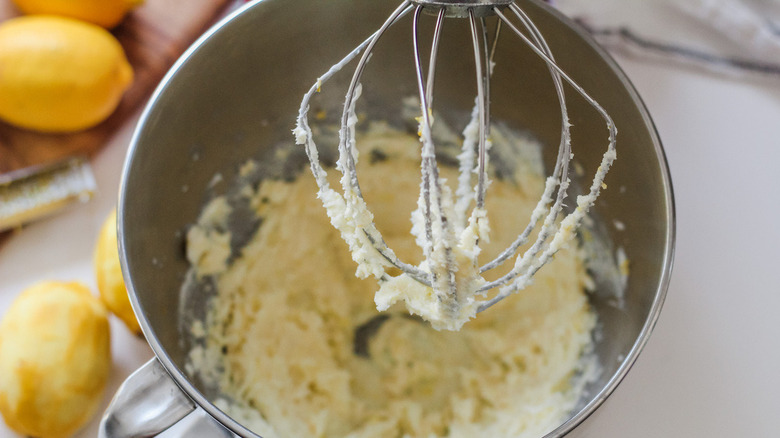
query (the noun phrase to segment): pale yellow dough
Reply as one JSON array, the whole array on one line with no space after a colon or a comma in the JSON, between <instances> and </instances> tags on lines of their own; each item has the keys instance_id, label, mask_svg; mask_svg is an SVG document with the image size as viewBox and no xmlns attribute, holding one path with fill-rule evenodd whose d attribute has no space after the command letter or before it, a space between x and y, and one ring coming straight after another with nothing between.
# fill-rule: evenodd
<instances>
[{"instance_id":1,"label":"pale yellow dough","mask_svg":"<svg viewBox=\"0 0 780 438\"><path fill-rule=\"evenodd\" d=\"M480 437L503 438L540 437L561 423L575 406L585 382L597 371L588 352L595 320L583 291L586 275L577 252L564 250L535 276L534 284L481 314L457 332L434 330L429 324L410 318L400 303L385 312L391 316L369 341L369 358L353 354L354 330L378 314L374 301L377 283L374 279L357 280L352 257L315 196L317 188L309 172L304 172L295 182L265 181L250 197L262 224L254 238L229 265L209 264L208 275L214 275L218 291L206 320L192 331L206 345L192 349L187 371L220 388L226 397L216 402L222 409L266 438L357 437ZM380 231L402 260L417 264L422 256L410 233L410 213L415 209L419 184L419 140L387 129L359 140L364 150L381 149L388 159L371 163L367 156L360 157L360 185ZM522 187L507 181L493 181L487 204L492 232L490 243L483 245L483 261L494 256L518 235L536 204L544 179L524 175ZM212 257L224 260L224 245L192 247L215 239L190 240L188 251L199 263Z\"/></svg>"}]
</instances>

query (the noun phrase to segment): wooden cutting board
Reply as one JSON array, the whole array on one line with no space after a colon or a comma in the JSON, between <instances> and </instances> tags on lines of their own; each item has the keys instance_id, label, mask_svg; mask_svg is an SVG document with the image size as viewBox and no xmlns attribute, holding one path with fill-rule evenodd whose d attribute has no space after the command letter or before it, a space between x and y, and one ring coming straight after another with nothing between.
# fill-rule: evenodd
<instances>
[{"instance_id":1,"label":"wooden cutting board","mask_svg":"<svg viewBox=\"0 0 780 438\"><path fill-rule=\"evenodd\" d=\"M239 3L235 0L146 0L144 4L132 11L112 32L122 44L135 73L133 82L116 111L100 125L82 132L69 134L44 134L16 128L0 121L0 173L38 164L54 161L75 155L92 155L105 145L113 134L132 117L149 96L171 65L193 41L231 7ZM20 14L10 0L0 0L0 22ZM0 242L3 236L0 232Z\"/></svg>"},{"instance_id":2,"label":"wooden cutting board","mask_svg":"<svg viewBox=\"0 0 780 438\"><path fill-rule=\"evenodd\" d=\"M129 118L148 97L164 74L181 53L202 33L231 2L227 0L147 0L144 4L131 12L113 32L122 44L135 73L134 81L114 114L98 126L83 132L73 134L49 135L18 129L0 122L0 173L77 154L92 154L101 148L112 134ZM9 0L0 0L0 21L20 14Z\"/></svg>"}]
</instances>

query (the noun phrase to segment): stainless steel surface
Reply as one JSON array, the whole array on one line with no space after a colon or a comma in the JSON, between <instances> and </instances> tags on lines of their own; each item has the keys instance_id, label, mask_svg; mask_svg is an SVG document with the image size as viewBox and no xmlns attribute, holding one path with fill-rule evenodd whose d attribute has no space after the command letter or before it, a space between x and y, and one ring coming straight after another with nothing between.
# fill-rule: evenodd
<instances>
[{"instance_id":1,"label":"stainless steel surface","mask_svg":"<svg viewBox=\"0 0 780 438\"><path fill-rule=\"evenodd\" d=\"M128 377L119 389L102 419L99 434L100 438L115 438L145 436L154 436L169 428L173 424L179 421L196 408L193 402L180 391L177 386L169 377L160 363L157 359L152 359Z\"/></svg>"},{"instance_id":2,"label":"stainless steel surface","mask_svg":"<svg viewBox=\"0 0 780 438\"><path fill-rule=\"evenodd\" d=\"M103 416L98 434L98 438L127 438L160 436L197 438L232 437L233 435L193 403L179 388L170 377L157 358L151 360L128 377L117 392Z\"/></svg>"},{"instance_id":3,"label":"stainless steel surface","mask_svg":"<svg viewBox=\"0 0 780 438\"><path fill-rule=\"evenodd\" d=\"M183 309L179 293L187 268L182 248L185 230L196 220L215 172L229 182L236 175L238 166L250 157L261 158L279 144L289 145L298 103L313 79L370 35L398 4L394 1L355 2L351 0L267 0L251 3L212 30L190 49L164 80L143 115L132 141L121 182L118 221L121 258L127 285L144 333L164 368L192 401L239 436L255 436L207 401L210 389L189 378L183 370L188 343L180 334L180 316L203 311L196 305ZM619 157L607 180L610 189L602 194L593 214L616 249L622 246L632 264L623 307L613 305L612 285L593 272L601 291L591 296L591 303L599 316L602 335L596 339L595 348L604 369L601 377L592 385L574 416L547 436L585 437L576 426L595 411L628 372L651 332L663 303L672 263L674 235L674 211L671 182L661 145L651 120L634 89L609 57L581 30L539 1L522 1L521 5L544 34L562 69L601 103L620 129ZM506 63L508 81L495 77L491 110L494 120L501 120L516 128L527 128L544 145L547 163L554 166L560 132L559 107L547 68L530 61L535 55L519 45L505 44L497 47L497 61ZM414 80L397 80L415 77L407 31L388 31L368 68L372 83L365 110L369 117L386 119L400 125L401 98L416 93ZM589 169L599 162L605 137L603 123L584 100L571 94L567 99L578 142L583 144L574 160ZM447 91L472 82L474 68L469 58L452 55L470 44L468 32L450 32L440 48L438 87ZM473 92L438 94L438 107L450 109L444 116L458 123L466 120L473 101ZM340 87L324 87L319 103L326 114L339 114L348 78L333 78ZM617 220L626 225L623 232L610 224ZM535 102L530 107L516 102Z\"/></svg>"}]
</instances>

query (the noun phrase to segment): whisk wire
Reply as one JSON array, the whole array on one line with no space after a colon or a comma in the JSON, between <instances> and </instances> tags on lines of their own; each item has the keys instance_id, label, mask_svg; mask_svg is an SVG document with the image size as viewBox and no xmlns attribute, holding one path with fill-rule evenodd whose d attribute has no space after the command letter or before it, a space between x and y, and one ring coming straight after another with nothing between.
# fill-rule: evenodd
<instances>
[{"instance_id":1,"label":"whisk wire","mask_svg":"<svg viewBox=\"0 0 780 438\"><path fill-rule=\"evenodd\" d=\"M549 236L555 226L555 220L562 210L563 202L567 196L569 163L572 157L570 146L570 126L566 101L560 74L550 64L546 64L554 84L561 112L561 137L555 167L552 174L546 182L544 191L537 205L527 226L514 242L493 260L481 268L480 272L485 272L498 266L515 254L522 245L526 244L531 233L536 227L544 215L545 220L537 238L536 243L525 256L527 258L536 256ZM551 51L540 31L519 7L513 8L509 6L529 33L534 45L542 51L553 63L555 61ZM507 282L517 276L518 272L513 270L503 277L485 286L492 289ZM552 200L552 196L558 186L558 190L554 205L547 211L547 206ZM503 16L499 10L497 16Z\"/></svg>"},{"instance_id":2,"label":"whisk wire","mask_svg":"<svg viewBox=\"0 0 780 438\"><path fill-rule=\"evenodd\" d=\"M346 116L342 113L342 130L340 134L344 139L350 134L343 129L345 118L349 123L349 112L346 108L354 108L355 92L361 75L372 49L387 29L412 11L413 5L407 0L402 3L390 16L383 25L316 81L303 97L297 121L300 131L296 129L296 136L299 142L303 141L306 153L310 162L310 167L321 193L332 190L326 178L327 173L320 163L318 151L308 121L308 114L312 97L337 73L362 53L356 72L352 80L345 105L345 112ZM419 282L429 286L428 273L417 267L401 261L387 245L374 224L370 223L364 228L365 236L385 260ZM346 142L341 140L339 154L345 160L347 165L340 170L347 173L349 183L354 185L359 194L359 185L357 181L353 154L346 151Z\"/></svg>"},{"instance_id":3,"label":"whisk wire","mask_svg":"<svg viewBox=\"0 0 780 438\"><path fill-rule=\"evenodd\" d=\"M482 31L482 44L484 48L484 64L483 73L478 75L478 80L483 82L484 94L477 93L470 120L463 132L463 143L461 152L458 156L459 166L459 173L457 190L456 217L460 229L465 229L466 213L472 202L476 203L477 209L471 213L475 221L474 213L484 207L485 193L487 187L486 180L489 155L485 153L480 155L479 150L486 152L489 148L490 138L490 79L497 41L500 33L500 23L499 21L491 45L489 41L488 30L485 17L479 17ZM472 174L478 174L477 185L472 188ZM471 32L475 52L477 43L474 39L475 32ZM477 156L478 165L474 164L475 152ZM480 62L479 58L475 56L475 61ZM483 146L478 145L483 142Z\"/></svg>"},{"instance_id":4,"label":"whisk wire","mask_svg":"<svg viewBox=\"0 0 780 438\"><path fill-rule=\"evenodd\" d=\"M420 133L422 144L421 184L419 205L424 220L425 236L423 249L425 258L430 264L429 269L430 282L435 293L440 296L442 302L457 300L457 287L455 275L455 263L453 255L454 233L451 223L448 218L449 193L440 178L432 135L432 97L436 58L444 15L444 10L440 11L437 19L430 56L428 76L426 81L423 73L419 37L419 19L424 7L418 5L415 10L413 25L413 45L418 88L421 105ZM438 271L447 272L447 277L443 279L438 278ZM436 253L441 253L440 257L433 256ZM434 202L436 208L434 213Z\"/></svg>"},{"instance_id":5,"label":"whisk wire","mask_svg":"<svg viewBox=\"0 0 780 438\"><path fill-rule=\"evenodd\" d=\"M489 77L488 70L483 71L483 63L482 50L478 35L476 19L473 10L469 10L469 17L476 70L477 82L477 103L479 106L479 132L478 155L477 161L478 169L478 184L476 200L477 208L484 208L487 176L487 154L488 128L489 122L488 118L489 96ZM483 37L484 35L484 25L483 27Z\"/></svg>"},{"instance_id":6,"label":"whisk wire","mask_svg":"<svg viewBox=\"0 0 780 438\"><path fill-rule=\"evenodd\" d=\"M495 14L536 53L548 66L556 72L555 76L563 79L594 108L606 123L609 133L608 146L591 185L588 195L578 197L577 208L562 220L553 237L553 241L547 244L547 239L552 232L558 214L550 211L535 243L517 262L511 272L498 280L486 284L480 289L487 290L500 287L499 293L491 299L480 304L478 312L485 310L528 284L531 278L557 251L560 246L552 243L561 243L579 224L600 193L605 175L616 157L615 145L617 130L611 118L603 108L579 85L568 76L546 52L550 51L545 42L539 47L528 39L500 10L496 9ZM511 3L510 8L521 20L524 24L532 29L532 38L544 41L539 31L517 5ZM568 183L568 178L560 182L558 198L552 210L561 206ZM571 157L570 152L564 159L568 162Z\"/></svg>"},{"instance_id":7,"label":"whisk wire","mask_svg":"<svg viewBox=\"0 0 780 438\"><path fill-rule=\"evenodd\" d=\"M404 0L379 29L319 79L304 97L299 114L295 141L304 145L326 209L348 243L358 264L358 275L372 274L381 280L391 281L384 266L393 266L425 286L431 287L444 313L459 321L470 312L481 312L527 285L533 276L571 237L600 192L604 178L616 156L615 148L616 128L606 111L559 67L545 38L527 14L513 0L476 0L472 3L452 0ZM358 156L355 127L357 121L355 106L361 94L360 80L374 47L387 29L413 10L414 57L421 112L419 127L422 160L420 192L412 230L426 260L419 266L410 265L400 260L384 241L362 196L356 170ZM526 226L513 243L487 264L477 268L480 238L487 237L487 213L484 208L487 188L490 141L490 88L498 37L503 26L507 27L544 62L550 74L561 109L561 132L555 167ZM477 92L470 122L465 129L462 150L458 156L460 172L454 199L450 188L440 176L432 134L434 87L438 49L445 16L468 18L474 55ZM570 182L568 176L572 156L570 126L563 83L570 85L605 121L609 130L608 145L587 195L577 196L577 206L567 215L562 214ZM339 139L339 156L337 167L341 173L342 196L330 188L308 125L309 102L320 86L344 66L358 56L362 52L346 94ZM420 15L424 11L438 14L429 57L427 75L423 73L419 34ZM482 273L497 267L516 254L538 227L538 233L530 247L517 257L511 270L497 280L488 282L481 277ZM497 15L494 38L491 46L485 15ZM495 288L499 292L490 299L475 302L474 295L484 295ZM382 256L376 263L368 256L370 246ZM474 206L466 226L466 212L473 201ZM512 21L502 12L508 9L513 14ZM462 307L473 309L460 314ZM475 172L476 184L472 187Z\"/></svg>"}]
</instances>

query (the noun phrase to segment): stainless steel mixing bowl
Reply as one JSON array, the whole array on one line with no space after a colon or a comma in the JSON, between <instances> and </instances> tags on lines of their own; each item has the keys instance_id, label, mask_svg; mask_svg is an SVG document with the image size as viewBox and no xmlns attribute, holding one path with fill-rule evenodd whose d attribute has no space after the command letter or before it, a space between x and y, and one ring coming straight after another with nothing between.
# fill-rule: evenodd
<instances>
[{"instance_id":1,"label":"stainless steel mixing bowl","mask_svg":"<svg viewBox=\"0 0 780 438\"><path fill-rule=\"evenodd\" d=\"M184 372L188 343L180 331L181 315L188 314L179 293L188 267L183 252L185 231L197 218L213 176L219 172L227 182L235 177L239 165L252 156L261 160L275 146L292 143L290 133L301 97L314 80L377 28L399 0L265 0L249 4L211 29L180 59L159 86L139 122L126 160L120 193L118 227L122 265L133 306L156 357L126 381L104 417L101 436L151 436L173 426L168 433L179 430L187 436L254 435L209 402L209 391ZM674 212L671 182L662 147L651 120L637 93L611 58L578 27L540 1L520 1L544 33L560 65L608 110L618 128L618 159L607 179L609 186L598 201L594 213L597 225L613 249L623 247L632 267L621 306L614 305L615 285L594 272L600 290L589 297L599 318L601 335L594 341L603 371L570 419L547 436L587 436L587 418L605 401L628 371L648 339L664 300L673 256ZM528 129L541 143L558 147L559 110L549 73L530 51L512 38L504 38L498 48L492 107L493 116L519 129ZM393 119L400 113L401 97L415 95L409 26L397 26L382 39L370 64L365 92L366 110L374 117ZM465 121L475 95L462 85L474 82L468 38L454 23L440 50L437 83L437 108L457 123ZM598 161L606 146L606 128L593 110L569 92L576 158L586 167ZM329 85L317 103L330 114L339 114L348 74ZM612 226L618 219L625 227Z\"/></svg>"}]
</instances>

